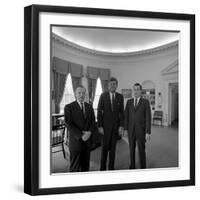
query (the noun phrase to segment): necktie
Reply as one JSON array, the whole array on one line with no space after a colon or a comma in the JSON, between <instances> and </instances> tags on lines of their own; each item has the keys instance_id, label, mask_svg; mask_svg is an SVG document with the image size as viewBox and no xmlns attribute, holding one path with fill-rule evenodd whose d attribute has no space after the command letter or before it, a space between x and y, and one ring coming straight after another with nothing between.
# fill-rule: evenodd
<instances>
[{"instance_id":1,"label":"necktie","mask_svg":"<svg viewBox=\"0 0 200 200\"><path fill-rule=\"evenodd\" d=\"M112 107L112 112L114 109L114 93L112 93L112 103L111 101Z\"/></svg>"},{"instance_id":2,"label":"necktie","mask_svg":"<svg viewBox=\"0 0 200 200\"><path fill-rule=\"evenodd\" d=\"M138 99L137 97L135 100L135 106L136 108L138 101L137 103Z\"/></svg>"},{"instance_id":3,"label":"necktie","mask_svg":"<svg viewBox=\"0 0 200 200\"><path fill-rule=\"evenodd\" d=\"M81 110L84 116L84 107L82 102L81 104Z\"/></svg>"}]
</instances>

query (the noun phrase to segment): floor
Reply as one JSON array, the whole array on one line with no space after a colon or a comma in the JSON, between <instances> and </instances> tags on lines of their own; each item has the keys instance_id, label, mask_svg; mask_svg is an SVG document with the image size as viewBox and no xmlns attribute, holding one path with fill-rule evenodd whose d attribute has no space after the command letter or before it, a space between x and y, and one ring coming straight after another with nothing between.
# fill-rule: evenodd
<instances>
[{"instance_id":1,"label":"floor","mask_svg":"<svg viewBox=\"0 0 200 200\"><path fill-rule=\"evenodd\" d=\"M154 126L152 128L151 140L146 143L147 167L148 168L161 168L174 167L178 167L178 128ZM69 154L67 146L65 146L66 155L66 159L64 159L62 151L59 151L60 147L53 147L52 152L51 173L63 173L69 171ZM128 142L127 137L124 137L120 140L118 140L116 154L115 169L118 170L129 169L129 155ZM91 152L90 171L98 171L100 166L101 147L99 147ZM139 168L139 160L136 152L136 168Z\"/></svg>"}]
</instances>

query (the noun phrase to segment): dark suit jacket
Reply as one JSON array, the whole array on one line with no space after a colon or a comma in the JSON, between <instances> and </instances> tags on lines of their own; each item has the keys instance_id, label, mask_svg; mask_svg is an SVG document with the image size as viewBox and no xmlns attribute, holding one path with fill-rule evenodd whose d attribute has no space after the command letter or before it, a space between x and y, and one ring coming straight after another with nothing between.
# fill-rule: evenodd
<instances>
[{"instance_id":1,"label":"dark suit jacket","mask_svg":"<svg viewBox=\"0 0 200 200\"><path fill-rule=\"evenodd\" d=\"M120 94L116 92L115 94L114 109L112 112L111 103L109 92L105 92L101 94L98 105L98 111L97 115L98 121L98 126L104 128L104 141L110 142L109 141L109 140L111 136L111 131L113 131L116 133L116 137L117 139L118 130L119 126L124 126L124 103L123 96Z\"/></svg>"},{"instance_id":2,"label":"dark suit jacket","mask_svg":"<svg viewBox=\"0 0 200 200\"><path fill-rule=\"evenodd\" d=\"M128 130L129 137L133 137L135 136L136 138L145 139L145 135L146 133L150 134L151 132L151 113L149 101L141 97L139 102L135 109L134 104L134 99L129 99L127 102L125 110L125 118L124 129L127 130Z\"/></svg>"},{"instance_id":3,"label":"dark suit jacket","mask_svg":"<svg viewBox=\"0 0 200 200\"><path fill-rule=\"evenodd\" d=\"M81 151L81 146L82 148L83 141L81 137L83 133L81 132L84 131L89 131L93 132L95 128L95 120L94 111L91 105L85 102L84 104L85 108L85 118L84 116L79 105L77 101L75 101L65 106L64 112L65 114L65 121L67 128L69 132L69 150L72 151ZM89 148L91 144L91 136L90 138L86 143Z\"/></svg>"}]
</instances>

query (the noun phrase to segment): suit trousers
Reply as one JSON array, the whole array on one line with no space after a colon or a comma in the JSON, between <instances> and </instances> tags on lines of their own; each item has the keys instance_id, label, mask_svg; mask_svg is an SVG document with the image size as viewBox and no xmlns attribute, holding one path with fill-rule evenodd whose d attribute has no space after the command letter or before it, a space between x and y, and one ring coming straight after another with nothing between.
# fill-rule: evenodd
<instances>
[{"instance_id":1,"label":"suit trousers","mask_svg":"<svg viewBox=\"0 0 200 200\"><path fill-rule=\"evenodd\" d=\"M102 143L101 159L101 164L100 169L101 171L106 170L106 166L108 154L109 156L108 169L110 170L114 170L115 155L116 147L117 137L115 137L116 134L117 133L112 131L111 137L109 141L109 146L107 146L103 144Z\"/></svg>"},{"instance_id":2,"label":"suit trousers","mask_svg":"<svg viewBox=\"0 0 200 200\"><path fill-rule=\"evenodd\" d=\"M137 144L139 152L140 167L141 169L145 169L146 167L146 158L145 143L145 139L143 138L138 138L134 137L130 139L132 140L130 141L129 139L129 143L130 157L130 169L135 169L135 154L136 144Z\"/></svg>"},{"instance_id":3,"label":"suit trousers","mask_svg":"<svg viewBox=\"0 0 200 200\"><path fill-rule=\"evenodd\" d=\"M82 172L89 171L90 157L90 150L84 143L82 146L82 150L80 151L70 151L70 172L80 172L80 171Z\"/></svg>"}]
</instances>

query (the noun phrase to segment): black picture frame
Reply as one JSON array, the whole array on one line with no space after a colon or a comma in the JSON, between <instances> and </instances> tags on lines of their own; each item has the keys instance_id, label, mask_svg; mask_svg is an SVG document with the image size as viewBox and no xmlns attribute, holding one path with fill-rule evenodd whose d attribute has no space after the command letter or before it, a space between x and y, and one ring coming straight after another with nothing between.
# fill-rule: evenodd
<instances>
[{"instance_id":1,"label":"black picture frame","mask_svg":"<svg viewBox=\"0 0 200 200\"><path fill-rule=\"evenodd\" d=\"M153 188L163 187L182 186L195 185L195 15L189 14L166 13L156 12L137 11L102 9L91 8L73 7L38 5L32 5L24 8L24 192L31 195L39 195L54 194L67 193L90 192L99 191L122 190L132 189ZM83 14L118 17L133 17L176 20L187 20L190 24L190 50L189 48L190 56L190 134L190 157L190 177L186 180L151 182L118 184L98 185L74 187L66 187L44 188L39 188L39 123L39 67L39 15L41 12L56 13Z\"/></svg>"}]
</instances>

